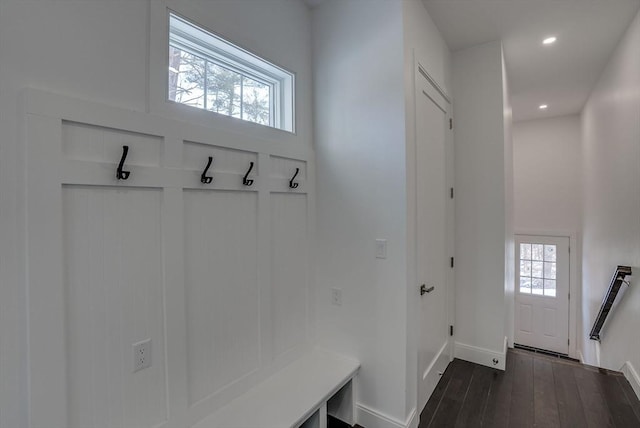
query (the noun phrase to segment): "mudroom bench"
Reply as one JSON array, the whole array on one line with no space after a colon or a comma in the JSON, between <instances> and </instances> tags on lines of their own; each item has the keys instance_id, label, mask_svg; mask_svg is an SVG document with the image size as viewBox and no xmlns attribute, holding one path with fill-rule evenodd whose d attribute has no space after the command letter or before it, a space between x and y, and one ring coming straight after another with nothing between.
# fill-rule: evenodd
<instances>
[{"instance_id":1,"label":"mudroom bench","mask_svg":"<svg viewBox=\"0 0 640 428\"><path fill-rule=\"evenodd\" d=\"M360 367L359 362L325 350L316 349L296 360L250 390L195 425L195 428L327 428L327 414L351 425L354 424L355 409L354 379Z\"/></svg>"}]
</instances>

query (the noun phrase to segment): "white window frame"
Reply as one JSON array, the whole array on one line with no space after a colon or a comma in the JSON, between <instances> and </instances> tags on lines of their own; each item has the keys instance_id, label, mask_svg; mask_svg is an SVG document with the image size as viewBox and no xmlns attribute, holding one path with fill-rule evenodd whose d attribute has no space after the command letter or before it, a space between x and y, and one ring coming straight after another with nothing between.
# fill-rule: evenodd
<instances>
[{"instance_id":1,"label":"white window frame","mask_svg":"<svg viewBox=\"0 0 640 428\"><path fill-rule=\"evenodd\" d=\"M213 63L242 75L270 86L270 122L268 126L293 133L295 132L295 110L294 106L295 90L295 75L288 71L230 42L197 24L185 18L173 11L168 10L168 42L166 47L167 53L170 45L202 58L206 61ZM169 88L167 83L165 87L164 97L167 102L175 104L183 104L169 99ZM167 80L170 71L167 56L166 70ZM256 123L242 119L245 122Z\"/></svg>"}]
</instances>

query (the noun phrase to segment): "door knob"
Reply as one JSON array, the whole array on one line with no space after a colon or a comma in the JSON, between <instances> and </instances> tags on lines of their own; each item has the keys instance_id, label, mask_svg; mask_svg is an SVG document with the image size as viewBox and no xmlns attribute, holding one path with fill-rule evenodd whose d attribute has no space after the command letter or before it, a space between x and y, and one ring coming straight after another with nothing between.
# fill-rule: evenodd
<instances>
[{"instance_id":1,"label":"door knob","mask_svg":"<svg viewBox=\"0 0 640 428\"><path fill-rule=\"evenodd\" d=\"M420 294L421 296L427 293L428 293L432 292L435 288L434 286L426 287L426 284L422 284L420 287Z\"/></svg>"}]
</instances>

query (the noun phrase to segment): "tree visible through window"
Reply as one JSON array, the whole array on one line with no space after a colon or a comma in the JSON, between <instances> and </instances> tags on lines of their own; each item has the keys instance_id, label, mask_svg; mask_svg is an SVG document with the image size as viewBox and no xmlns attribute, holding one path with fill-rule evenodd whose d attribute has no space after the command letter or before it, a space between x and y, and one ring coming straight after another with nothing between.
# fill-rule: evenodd
<instances>
[{"instance_id":1,"label":"tree visible through window","mask_svg":"<svg viewBox=\"0 0 640 428\"><path fill-rule=\"evenodd\" d=\"M228 69L173 46L170 46L169 57L169 100L241 119L265 125L270 125L271 111L271 86Z\"/></svg>"},{"instance_id":2,"label":"tree visible through window","mask_svg":"<svg viewBox=\"0 0 640 428\"><path fill-rule=\"evenodd\" d=\"M557 246L553 245L534 243L521 243L519 252L520 264L520 293L556 297Z\"/></svg>"},{"instance_id":3,"label":"tree visible through window","mask_svg":"<svg viewBox=\"0 0 640 428\"><path fill-rule=\"evenodd\" d=\"M170 13L170 33L168 71L168 100L247 121L293 131L293 75L274 65L265 61L194 25Z\"/></svg>"}]
</instances>

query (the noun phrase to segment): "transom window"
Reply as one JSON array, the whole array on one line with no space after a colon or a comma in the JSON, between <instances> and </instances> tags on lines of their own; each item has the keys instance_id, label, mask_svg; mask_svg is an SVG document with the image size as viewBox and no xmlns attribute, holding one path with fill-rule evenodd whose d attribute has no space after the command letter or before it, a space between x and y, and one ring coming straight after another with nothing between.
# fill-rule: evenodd
<instances>
[{"instance_id":1,"label":"transom window","mask_svg":"<svg viewBox=\"0 0 640 428\"><path fill-rule=\"evenodd\" d=\"M519 287L520 293L556 297L556 287L557 249L556 245L529 243L520 243L520 282Z\"/></svg>"},{"instance_id":2,"label":"transom window","mask_svg":"<svg viewBox=\"0 0 640 428\"><path fill-rule=\"evenodd\" d=\"M293 74L195 25L176 15L171 12L169 21L168 100L174 102L247 121L293 132L294 78Z\"/></svg>"}]
</instances>

